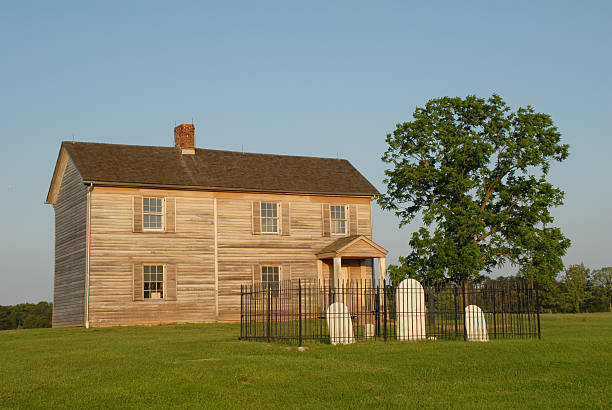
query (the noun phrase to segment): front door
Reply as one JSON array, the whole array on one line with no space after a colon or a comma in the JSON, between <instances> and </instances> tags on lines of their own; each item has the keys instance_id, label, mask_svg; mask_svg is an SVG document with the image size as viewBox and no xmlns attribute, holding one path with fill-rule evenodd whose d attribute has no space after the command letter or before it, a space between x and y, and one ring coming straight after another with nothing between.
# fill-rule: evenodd
<instances>
[{"instance_id":1,"label":"front door","mask_svg":"<svg viewBox=\"0 0 612 410\"><path fill-rule=\"evenodd\" d=\"M341 280L345 281L349 281L350 280L349 271L349 266L343 265L341 267Z\"/></svg>"}]
</instances>

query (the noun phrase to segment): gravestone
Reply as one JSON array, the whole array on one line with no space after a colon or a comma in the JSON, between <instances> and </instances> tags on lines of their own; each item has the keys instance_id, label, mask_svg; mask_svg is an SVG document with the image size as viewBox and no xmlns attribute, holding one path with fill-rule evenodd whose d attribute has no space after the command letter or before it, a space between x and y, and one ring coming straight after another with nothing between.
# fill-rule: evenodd
<instances>
[{"instance_id":1,"label":"gravestone","mask_svg":"<svg viewBox=\"0 0 612 410\"><path fill-rule=\"evenodd\" d=\"M474 305L468 305L465 309L465 326L467 338L468 341L489 341L487 330L486 323L484 315L482 311L478 306Z\"/></svg>"},{"instance_id":2,"label":"gravestone","mask_svg":"<svg viewBox=\"0 0 612 410\"><path fill-rule=\"evenodd\" d=\"M375 325L373 324L365 324L364 327L364 337L365 339L369 339L374 338L375 334Z\"/></svg>"},{"instance_id":3,"label":"gravestone","mask_svg":"<svg viewBox=\"0 0 612 410\"><path fill-rule=\"evenodd\" d=\"M327 310L327 320L331 344L335 345L339 343L346 344L353 343L355 342L351 317L347 305L341 302L335 302L330 305Z\"/></svg>"},{"instance_id":4,"label":"gravestone","mask_svg":"<svg viewBox=\"0 0 612 410\"><path fill-rule=\"evenodd\" d=\"M413 279L404 279L399 285L396 292L396 312L397 334L397 339L401 341L411 341L426 340L426 335L425 325L426 321L425 297L422 285L417 281Z\"/></svg>"}]
</instances>

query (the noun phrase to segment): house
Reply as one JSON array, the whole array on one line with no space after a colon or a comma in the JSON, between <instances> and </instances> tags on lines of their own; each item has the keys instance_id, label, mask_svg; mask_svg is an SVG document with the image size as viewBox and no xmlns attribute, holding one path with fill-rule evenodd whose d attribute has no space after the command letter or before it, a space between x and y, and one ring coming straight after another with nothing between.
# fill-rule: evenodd
<instances>
[{"instance_id":1,"label":"house","mask_svg":"<svg viewBox=\"0 0 612 410\"><path fill-rule=\"evenodd\" d=\"M246 153L195 148L194 124L181 124L174 129L174 147L139 146L78 142L62 142L46 201L54 207L55 218L54 327L130 325L195 322L235 321L240 319L240 284L262 281L267 284L289 279L352 280L373 279L375 258L379 266L378 273L384 276L386 251L372 241L371 201L379 193L347 160L338 159Z\"/></svg>"}]
</instances>

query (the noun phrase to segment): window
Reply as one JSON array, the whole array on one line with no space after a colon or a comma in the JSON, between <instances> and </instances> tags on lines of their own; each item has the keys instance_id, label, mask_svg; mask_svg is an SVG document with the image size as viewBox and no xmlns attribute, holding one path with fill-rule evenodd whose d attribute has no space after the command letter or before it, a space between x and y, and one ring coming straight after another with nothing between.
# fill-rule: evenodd
<instances>
[{"instance_id":1,"label":"window","mask_svg":"<svg viewBox=\"0 0 612 410\"><path fill-rule=\"evenodd\" d=\"M262 289L267 291L269 288L273 297L278 297L279 288L279 284L280 266L261 266L261 275Z\"/></svg>"},{"instance_id":2,"label":"window","mask_svg":"<svg viewBox=\"0 0 612 410\"><path fill-rule=\"evenodd\" d=\"M346 205L330 205L331 227L331 234L346 234Z\"/></svg>"},{"instance_id":3,"label":"window","mask_svg":"<svg viewBox=\"0 0 612 410\"><path fill-rule=\"evenodd\" d=\"M261 233L278 233L278 204L273 202L261 202L260 208L261 214Z\"/></svg>"},{"instance_id":4,"label":"window","mask_svg":"<svg viewBox=\"0 0 612 410\"><path fill-rule=\"evenodd\" d=\"M143 229L148 230L163 230L162 221L163 212L162 207L162 198L145 197L143 199Z\"/></svg>"},{"instance_id":5,"label":"window","mask_svg":"<svg viewBox=\"0 0 612 410\"><path fill-rule=\"evenodd\" d=\"M164 283L164 265L143 265L143 273L144 295L144 299L163 299Z\"/></svg>"}]
</instances>

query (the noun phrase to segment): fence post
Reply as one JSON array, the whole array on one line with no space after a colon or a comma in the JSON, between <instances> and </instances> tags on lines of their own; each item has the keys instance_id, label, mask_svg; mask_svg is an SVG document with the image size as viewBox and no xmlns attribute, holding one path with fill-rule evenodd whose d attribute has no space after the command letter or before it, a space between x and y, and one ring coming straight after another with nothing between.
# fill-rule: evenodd
<instances>
[{"instance_id":1,"label":"fence post","mask_svg":"<svg viewBox=\"0 0 612 410\"><path fill-rule=\"evenodd\" d=\"M492 287L493 303L493 318L494 334L494 338L497 339L497 334L496 315L496 292L495 285L492 283L490 283Z\"/></svg>"},{"instance_id":2,"label":"fence post","mask_svg":"<svg viewBox=\"0 0 612 410\"><path fill-rule=\"evenodd\" d=\"M244 306L243 302L244 298L243 284L241 284L241 294L240 298L241 302L240 315L240 336L239 340L242 340L243 338L243 326L244 310Z\"/></svg>"},{"instance_id":3,"label":"fence post","mask_svg":"<svg viewBox=\"0 0 612 410\"><path fill-rule=\"evenodd\" d=\"M259 300L258 292L256 294L256 285L252 284L250 288L251 290L251 298L254 298L255 300L252 299L250 304L251 308L249 314L250 318L249 319L250 323L253 323L254 328L253 333L254 338L257 340L257 330L258 324L257 308Z\"/></svg>"},{"instance_id":4,"label":"fence post","mask_svg":"<svg viewBox=\"0 0 612 410\"><path fill-rule=\"evenodd\" d=\"M299 279L298 282L298 300L299 304L298 309L299 334L299 346L302 346L302 294L301 279Z\"/></svg>"},{"instance_id":5,"label":"fence post","mask_svg":"<svg viewBox=\"0 0 612 410\"><path fill-rule=\"evenodd\" d=\"M375 332L377 337L380 337L380 285L376 285L376 296L374 304L375 310L376 328L376 332Z\"/></svg>"},{"instance_id":6,"label":"fence post","mask_svg":"<svg viewBox=\"0 0 612 410\"><path fill-rule=\"evenodd\" d=\"M518 323L518 332L519 338L523 336L523 328L522 330L523 320L521 306L521 295L519 282L517 279L516 284L517 312L517 316L518 314L517 321L514 323Z\"/></svg>"},{"instance_id":7,"label":"fence post","mask_svg":"<svg viewBox=\"0 0 612 410\"><path fill-rule=\"evenodd\" d=\"M455 333L454 338L457 339L458 331L458 306L457 302L458 292L457 284L455 282L454 291L454 319L454 327Z\"/></svg>"},{"instance_id":8,"label":"fence post","mask_svg":"<svg viewBox=\"0 0 612 410\"><path fill-rule=\"evenodd\" d=\"M501 287L501 311L502 333L502 337L506 337L507 336L506 323L506 318L507 318L505 314L507 312L505 296L506 296L506 291L510 288L508 287L510 286L506 285Z\"/></svg>"},{"instance_id":9,"label":"fence post","mask_svg":"<svg viewBox=\"0 0 612 410\"><path fill-rule=\"evenodd\" d=\"M537 325L538 336L538 339L542 340L541 339L540 318L540 305L538 288L539 288L537 280L533 283L535 284L536 302Z\"/></svg>"},{"instance_id":10,"label":"fence post","mask_svg":"<svg viewBox=\"0 0 612 410\"><path fill-rule=\"evenodd\" d=\"M268 296L268 300L267 307L268 307L267 312L267 339L269 343L270 341L271 321L271 286L268 286L268 293L267 291Z\"/></svg>"},{"instance_id":11,"label":"fence post","mask_svg":"<svg viewBox=\"0 0 612 410\"><path fill-rule=\"evenodd\" d=\"M384 341L388 340L387 339L387 306L386 302L387 290L387 285L383 283L383 296L384 316Z\"/></svg>"},{"instance_id":12,"label":"fence post","mask_svg":"<svg viewBox=\"0 0 612 410\"><path fill-rule=\"evenodd\" d=\"M466 307L466 291L465 287L466 283L465 279L461 281L462 285L461 284L462 292L462 305L463 323L463 327L464 341L467 341L467 332L466 323L467 325L465 309Z\"/></svg>"},{"instance_id":13,"label":"fence post","mask_svg":"<svg viewBox=\"0 0 612 410\"><path fill-rule=\"evenodd\" d=\"M325 317L325 306L327 306L325 298L327 293L326 292L326 287L324 279L323 282L323 291L321 294L320 290L321 282L317 281L317 306L316 310L317 316L321 316ZM318 320L319 326L319 339L322 340L323 338L323 324L324 326L323 320ZM319 310L323 310L322 314ZM321 297L322 301L318 299Z\"/></svg>"}]
</instances>

